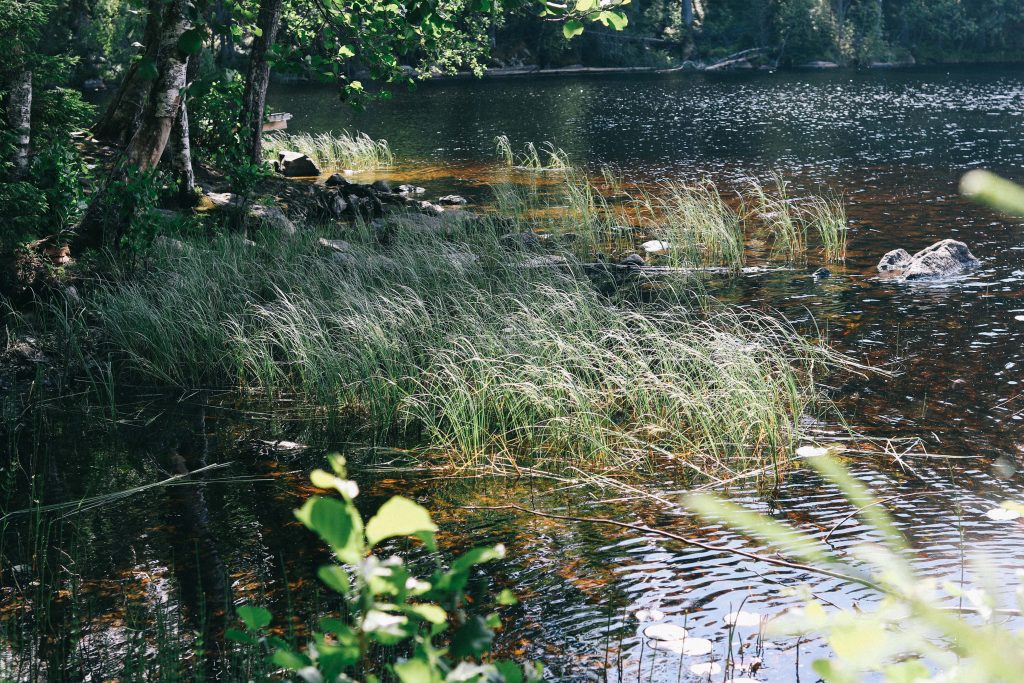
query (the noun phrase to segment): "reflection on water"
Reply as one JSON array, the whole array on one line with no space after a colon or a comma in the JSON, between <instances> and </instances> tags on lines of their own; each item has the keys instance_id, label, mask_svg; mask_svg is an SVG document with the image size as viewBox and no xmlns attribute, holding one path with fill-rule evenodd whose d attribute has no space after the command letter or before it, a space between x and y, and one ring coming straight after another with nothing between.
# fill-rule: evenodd
<instances>
[{"instance_id":1,"label":"reflection on water","mask_svg":"<svg viewBox=\"0 0 1024 683\"><path fill-rule=\"evenodd\" d=\"M1001 567L1021 566L1024 542L1016 525L983 517L999 501L1024 495L1016 468L1022 418L1023 226L967 204L956 193L957 178L967 169L981 164L1020 178L1024 167L1024 78L1015 67L946 70L523 80L433 84L357 115L342 108L329 92L291 85L272 92L273 108L294 113L293 127L310 130L355 128L389 140L403 163L393 174L439 193L454 190L483 199L488 180L501 175L492 162L492 138L503 132L518 142L550 140L589 165L614 164L634 183L706 173L727 184L779 167L805 191L822 182L845 192L852 224L849 259L830 279L816 282L800 273L770 273L715 286L724 298L771 310L826 331L836 348L898 374L845 378L829 391L853 426L877 438L920 437L929 452L956 457L942 459L880 453L855 455L852 467L887 503L914 546L918 567L935 576L958 580L965 548ZM39 667L55 679L90 670L118 676L142 615L165 614L167 628L217 637L226 600L266 603L297 632L324 605L312 574L324 552L290 515L306 493L304 473L332 449L345 449L362 473L367 511L393 492L411 493L434 510L448 544L505 542L511 560L490 579L522 594L499 645L516 656L546 658L552 675L583 679L610 664L612 678L677 681L679 660L644 648L635 611L652 608L716 643L716 657L726 654L725 614L740 607L774 614L793 602L786 589L806 581L820 598L840 606L871 604L866 590L633 532L461 507L519 500L541 507L641 523L731 546L747 544L729 531L699 522L677 509L611 489L538 479L464 481L375 465L374 451L350 445L320 422L238 409L223 397L186 396L122 405L115 423L98 410L47 403L7 440L12 455L4 464L6 512L27 507L30 499L58 502L124 490L223 462L228 466L190 477L188 485L160 487L89 510L10 519L3 537L0 618L37 632ZM799 467L771 495L733 484L729 497L824 536L842 553L866 534L836 490ZM946 236L961 239L985 262L982 272L942 285L909 285L872 279L877 257L896 246L916 250ZM795 680L797 642L767 642L757 679L768 681ZM819 643L800 644L800 672L808 681ZM257 441L284 438L313 445L306 451L282 450ZM644 488L671 498L676 482L647 479ZM50 604L49 617L30 627L43 604Z\"/></svg>"}]
</instances>

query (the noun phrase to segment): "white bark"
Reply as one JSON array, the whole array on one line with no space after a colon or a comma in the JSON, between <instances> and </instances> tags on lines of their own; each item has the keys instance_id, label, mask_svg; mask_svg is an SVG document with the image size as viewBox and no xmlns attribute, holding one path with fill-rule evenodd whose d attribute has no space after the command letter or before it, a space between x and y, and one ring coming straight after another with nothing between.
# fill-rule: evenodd
<instances>
[{"instance_id":1,"label":"white bark","mask_svg":"<svg viewBox=\"0 0 1024 683\"><path fill-rule=\"evenodd\" d=\"M32 76L32 70L24 69L17 72L12 76L9 87L7 110L8 125L15 134L15 149L13 161L15 177L23 177L28 173L30 158L31 128Z\"/></svg>"}]
</instances>

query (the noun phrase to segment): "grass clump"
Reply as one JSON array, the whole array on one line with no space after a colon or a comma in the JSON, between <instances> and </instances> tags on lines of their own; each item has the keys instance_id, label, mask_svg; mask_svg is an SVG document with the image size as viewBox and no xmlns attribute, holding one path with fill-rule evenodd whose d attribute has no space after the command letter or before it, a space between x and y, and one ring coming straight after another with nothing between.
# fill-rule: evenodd
<instances>
[{"instance_id":1,"label":"grass clump","mask_svg":"<svg viewBox=\"0 0 1024 683\"><path fill-rule=\"evenodd\" d=\"M558 172L570 169L568 154L563 150L557 148L550 142L542 143L539 148L532 142L526 143L523 154L517 154L513 149L509 139L505 134L495 137L496 154L500 162L508 168L534 172Z\"/></svg>"},{"instance_id":2,"label":"grass clump","mask_svg":"<svg viewBox=\"0 0 1024 683\"><path fill-rule=\"evenodd\" d=\"M408 436L464 465L527 460L637 466L655 456L676 458L702 470L766 465L787 452L800 434L800 418L815 406L815 375L831 358L818 344L804 341L784 323L751 311L719 308L694 301L651 308L601 297L580 272L534 264L535 255L502 246L509 221L405 216L349 233L340 251L330 250L309 234L287 240L270 239L253 247L230 236L177 249L156 247L149 272L98 286L90 299L90 324L77 317L69 334L93 337L103 355L115 358L119 379L145 380L183 387L228 387L265 398L298 397L307 404L356 415L380 437Z\"/></svg>"},{"instance_id":3,"label":"grass clump","mask_svg":"<svg viewBox=\"0 0 1024 683\"><path fill-rule=\"evenodd\" d=\"M286 133L275 133L265 136L263 148L268 161L276 160L278 152L287 150L299 152L308 156L322 169L335 171L344 169L369 170L387 167L394 163L394 156L386 140L374 140L363 133L351 134L344 132L339 135L328 133L311 134L307 133L290 134Z\"/></svg>"},{"instance_id":4,"label":"grass clump","mask_svg":"<svg viewBox=\"0 0 1024 683\"><path fill-rule=\"evenodd\" d=\"M727 205L712 182L706 179L692 184L673 182L663 183L656 192L642 192L635 200L636 210L657 228L659 239L667 243L670 261L677 266L719 266L738 271L744 266L745 237L742 224L736 212Z\"/></svg>"}]
</instances>

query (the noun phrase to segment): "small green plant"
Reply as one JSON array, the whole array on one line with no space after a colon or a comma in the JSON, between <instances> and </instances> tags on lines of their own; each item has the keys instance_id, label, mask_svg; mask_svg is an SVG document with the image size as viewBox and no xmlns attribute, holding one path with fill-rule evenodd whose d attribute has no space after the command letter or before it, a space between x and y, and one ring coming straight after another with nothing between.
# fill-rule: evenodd
<instances>
[{"instance_id":1,"label":"small green plant","mask_svg":"<svg viewBox=\"0 0 1024 683\"><path fill-rule=\"evenodd\" d=\"M863 543L852 552L859 565L851 568L849 557L838 557L826 543L768 517L706 494L689 495L686 504L706 518L720 521L776 548L783 557L790 556L828 572L830 576L862 585L878 593L881 599L873 610L831 609L806 589L800 589L804 605L768 621L767 633L800 636L821 634L832 649L833 657L813 662L813 669L826 683L854 683L865 680L882 680L892 683L959 681L975 683L1004 683L1024 680L1024 633L999 619L1001 614L1019 614L1024 607L1024 586L1015 588L1016 610L1000 610L998 594L991 573L980 565L981 588L965 589L962 584L942 583L918 573L911 562L910 545L877 498L836 459L825 452L807 460L827 480L839 488L862 523L872 532L872 541ZM1024 506L1008 505L1003 508L1007 519L1019 516Z\"/></svg>"},{"instance_id":2,"label":"small green plant","mask_svg":"<svg viewBox=\"0 0 1024 683\"><path fill-rule=\"evenodd\" d=\"M359 488L347 479L345 459L337 454L329 459L333 473L322 470L312 472L311 481L317 488L333 490L337 496L312 496L294 515L327 544L336 562L321 566L317 574L325 586L344 601L343 615L323 618L305 648L299 649L269 632L273 615L264 608L245 604L236 610L245 630L229 629L227 637L247 648L266 648L271 665L294 672L307 681L380 680L392 676L402 683L428 683L444 681L478 681L518 683L540 679L541 665L523 666L511 661L487 659L500 618L496 612L480 613L480 605L468 609L465 592L473 567L504 558L503 546L479 547L468 551L446 565L440 561L435 540L437 529L427 510L407 498L396 495L383 504L374 516L364 523L353 501ZM415 537L430 553L436 564L430 576L416 577L411 566L398 555L380 556L380 546L391 539ZM515 604L514 596L507 589L496 597L499 605Z\"/></svg>"},{"instance_id":3,"label":"small green plant","mask_svg":"<svg viewBox=\"0 0 1024 683\"><path fill-rule=\"evenodd\" d=\"M749 195L752 200L752 216L761 226L762 231L771 242L773 252L789 262L797 262L805 256L807 245L807 225L802 219L789 195L789 185L779 172L773 172L771 177L775 190L772 194L759 182L755 181L750 184Z\"/></svg>"},{"instance_id":4,"label":"small green plant","mask_svg":"<svg viewBox=\"0 0 1024 683\"><path fill-rule=\"evenodd\" d=\"M810 198L802 208L804 220L816 231L819 237L826 261L833 262L840 262L845 261L847 248L848 222L844 203L841 195L833 194L826 194Z\"/></svg>"}]
</instances>

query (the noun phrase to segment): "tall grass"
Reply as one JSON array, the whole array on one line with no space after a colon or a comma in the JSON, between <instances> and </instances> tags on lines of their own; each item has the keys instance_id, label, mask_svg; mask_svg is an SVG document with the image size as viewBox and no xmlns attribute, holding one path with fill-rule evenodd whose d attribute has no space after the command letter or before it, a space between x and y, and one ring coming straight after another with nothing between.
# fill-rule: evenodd
<instances>
[{"instance_id":1,"label":"tall grass","mask_svg":"<svg viewBox=\"0 0 1024 683\"><path fill-rule=\"evenodd\" d=\"M737 271L744 266L745 236L740 218L734 210L726 204L714 184L706 179L696 183L666 182L654 192L641 192L635 201L638 211L657 227L657 238L668 243L670 260L676 265L689 266L723 266Z\"/></svg>"},{"instance_id":2,"label":"tall grass","mask_svg":"<svg viewBox=\"0 0 1024 683\"><path fill-rule=\"evenodd\" d=\"M289 134L285 133L275 133L265 136L263 146L265 156L268 160L275 160L279 151L296 151L307 155L324 171L335 171L344 169L365 170L379 169L394 164L394 156L386 140L374 140L363 133L351 134L344 132L338 135L327 133L312 134L308 133Z\"/></svg>"},{"instance_id":3,"label":"tall grass","mask_svg":"<svg viewBox=\"0 0 1024 683\"><path fill-rule=\"evenodd\" d=\"M752 218L761 225L761 230L771 241L773 251L792 263L803 259L807 248L807 225L801 218L799 213L789 195L789 184L780 173L774 171L771 175L774 192L767 190L763 184L756 180L751 182L747 195L752 206Z\"/></svg>"},{"instance_id":4,"label":"tall grass","mask_svg":"<svg viewBox=\"0 0 1024 683\"><path fill-rule=\"evenodd\" d=\"M496 154L500 162L508 168L536 172L555 172L564 171L570 168L569 158L565 151L557 148L550 142L542 143L539 148L532 142L527 143L522 154L518 154L514 151L509 139L505 134L495 137Z\"/></svg>"},{"instance_id":5,"label":"tall grass","mask_svg":"<svg viewBox=\"0 0 1024 683\"><path fill-rule=\"evenodd\" d=\"M830 262L838 262L845 261L847 248L848 222L844 203L841 195L831 193L813 197L807 202L803 208L805 219L818 234L826 260Z\"/></svg>"},{"instance_id":6,"label":"tall grass","mask_svg":"<svg viewBox=\"0 0 1024 683\"><path fill-rule=\"evenodd\" d=\"M582 274L523 266L527 256L501 247L499 222L452 220L436 226L414 216L386 226L387 248L378 243L383 229L367 227L351 236L348 253L334 257L309 236L248 246L230 237L178 251L156 249L148 274L98 287L93 296L91 326L73 334L94 334L103 352L119 359L120 376L186 387L227 386L264 397L298 396L308 403L357 415L382 438L400 432L467 465L520 459L636 465L656 456L688 459L701 467L763 465L786 453L799 435L801 417L815 406L814 377L831 358L814 342L805 342L783 322L748 311L690 303L656 310L613 303L599 296Z\"/></svg>"}]
</instances>

